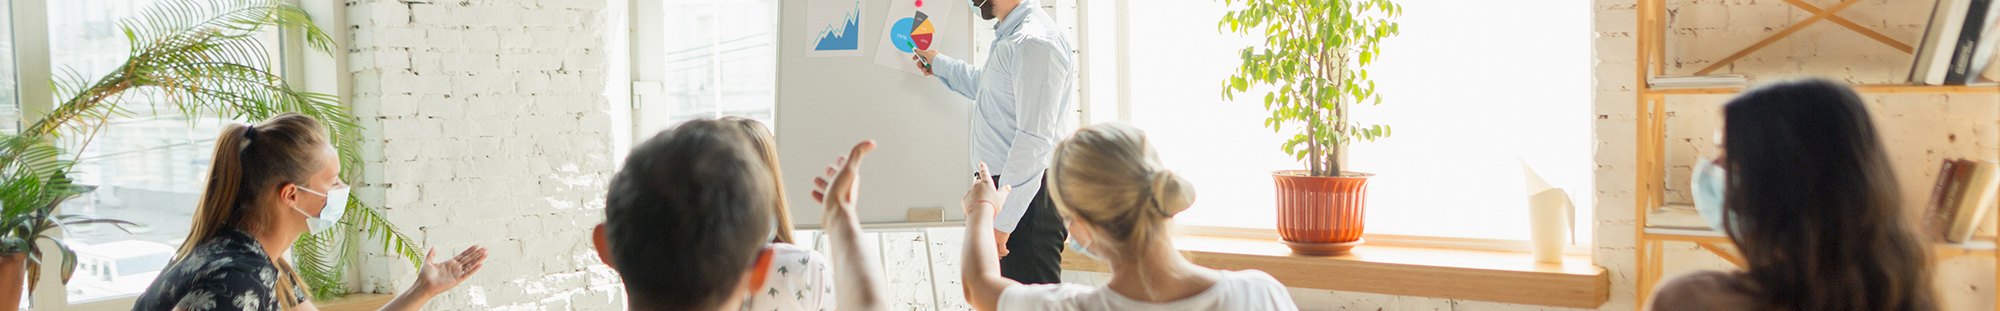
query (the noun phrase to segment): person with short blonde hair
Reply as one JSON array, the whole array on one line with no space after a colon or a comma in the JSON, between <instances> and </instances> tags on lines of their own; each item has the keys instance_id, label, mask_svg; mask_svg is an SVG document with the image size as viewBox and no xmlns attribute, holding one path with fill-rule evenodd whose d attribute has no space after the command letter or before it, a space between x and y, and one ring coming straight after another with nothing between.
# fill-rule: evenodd
<instances>
[{"instance_id":1,"label":"person with short blonde hair","mask_svg":"<svg viewBox=\"0 0 2000 311\"><path fill-rule=\"evenodd\" d=\"M994 240L990 215L1008 198L1011 187L995 188L989 180L980 178L964 198L967 220L963 273L968 302L977 310L1297 310L1285 287L1267 274L1257 270L1221 271L1195 265L1174 248L1169 230L1173 216L1192 206L1196 193L1192 184L1164 166L1142 131L1120 122L1085 127L1057 146L1048 176L1050 194L1067 227L1075 250L1111 266L1112 278L1105 286L1094 287L1075 284L1024 285L1000 276L994 248L984 247Z\"/></svg>"}]
</instances>

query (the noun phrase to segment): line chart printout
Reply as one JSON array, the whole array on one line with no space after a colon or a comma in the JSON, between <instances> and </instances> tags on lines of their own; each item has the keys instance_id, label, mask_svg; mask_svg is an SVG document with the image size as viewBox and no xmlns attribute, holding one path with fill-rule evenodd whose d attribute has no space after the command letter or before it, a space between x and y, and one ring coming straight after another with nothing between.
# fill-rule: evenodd
<instances>
[{"instance_id":1,"label":"line chart printout","mask_svg":"<svg viewBox=\"0 0 2000 311\"><path fill-rule=\"evenodd\" d=\"M811 47L806 57L850 57L863 55L860 42L861 26L864 11L862 0L809 0L808 5L806 26L808 32L814 34L807 46Z\"/></svg>"}]
</instances>

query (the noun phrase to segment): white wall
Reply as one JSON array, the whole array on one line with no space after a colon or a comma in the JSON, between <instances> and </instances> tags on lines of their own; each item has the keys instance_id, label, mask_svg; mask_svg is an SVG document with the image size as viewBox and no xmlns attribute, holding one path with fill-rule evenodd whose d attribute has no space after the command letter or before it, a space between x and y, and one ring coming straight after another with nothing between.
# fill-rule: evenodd
<instances>
[{"instance_id":1,"label":"white wall","mask_svg":"<svg viewBox=\"0 0 2000 311\"><path fill-rule=\"evenodd\" d=\"M605 95L608 77L607 32L624 30L623 26L608 26L620 12L606 12L607 0L486 0L407 2L394 0L348 0L348 28L341 31L353 39L346 52L352 77L354 114L368 130L364 135L366 178L356 184L370 205L383 207L388 218L423 246L440 247L446 254L477 243L492 249L486 267L464 284L430 302L428 310L602 310L623 308L623 295L614 273L599 264L587 241L590 226L602 221L603 191L614 166L609 105ZM413 280L416 271L403 261L372 250L363 255L368 264L358 290L373 292L399 292Z\"/></svg>"}]
</instances>

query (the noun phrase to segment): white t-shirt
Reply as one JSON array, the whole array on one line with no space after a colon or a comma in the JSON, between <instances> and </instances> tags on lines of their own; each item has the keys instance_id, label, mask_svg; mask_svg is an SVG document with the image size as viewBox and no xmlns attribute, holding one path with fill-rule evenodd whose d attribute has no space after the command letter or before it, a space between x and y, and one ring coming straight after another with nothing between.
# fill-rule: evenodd
<instances>
[{"instance_id":1,"label":"white t-shirt","mask_svg":"<svg viewBox=\"0 0 2000 311\"><path fill-rule=\"evenodd\" d=\"M819 311L836 309L836 300L833 291L833 273L825 256L809 248L785 243L772 243L772 258L761 287L754 292L745 310L758 311Z\"/></svg>"},{"instance_id":2,"label":"white t-shirt","mask_svg":"<svg viewBox=\"0 0 2000 311\"><path fill-rule=\"evenodd\" d=\"M1267 273L1256 270L1235 271L1220 271L1220 279L1211 287L1193 296L1173 301L1161 303L1144 302L1129 298L1105 287L1074 284L1047 284L1010 286L1004 290L997 303L999 311L1080 311L1143 310L1178 311L1294 311L1298 310L1285 287Z\"/></svg>"}]
</instances>

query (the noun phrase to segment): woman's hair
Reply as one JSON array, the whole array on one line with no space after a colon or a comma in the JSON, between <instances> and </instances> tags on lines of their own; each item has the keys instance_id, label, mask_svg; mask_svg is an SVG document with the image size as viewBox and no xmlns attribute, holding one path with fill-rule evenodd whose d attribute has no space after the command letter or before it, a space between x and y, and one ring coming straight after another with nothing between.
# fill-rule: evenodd
<instances>
[{"instance_id":1,"label":"woman's hair","mask_svg":"<svg viewBox=\"0 0 2000 311\"><path fill-rule=\"evenodd\" d=\"M776 237L774 242L794 244L792 220L789 212L781 175L780 164L775 143L775 139L769 128L764 124L755 120L733 116L721 118L719 122L741 129L750 141L751 147L762 161L766 169L770 174L773 211L772 215L775 220Z\"/></svg>"},{"instance_id":2,"label":"woman's hair","mask_svg":"<svg viewBox=\"0 0 2000 311\"><path fill-rule=\"evenodd\" d=\"M1168 223L1174 215L1188 208L1195 198L1193 185L1163 166L1141 130L1122 123L1106 123L1083 128L1057 146L1050 169L1048 186L1058 211L1064 215L1089 224L1098 229L1091 243L1106 245L1114 257L1131 258L1123 254L1144 254L1159 239L1167 238Z\"/></svg>"},{"instance_id":3,"label":"woman's hair","mask_svg":"<svg viewBox=\"0 0 2000 311\"><path fill-rule=\"evenodd\" d=\"M722 304L751 268L758 252L771 241L771 180L742 131L729 123L705 119L686 122L637 145L610 183L607 200L605 229L611 255L631 299L667 309L712 309Z\"/></svg>"},{"instance_id":4,"label":"woman's hair","mask_svg":"<svg viewBox=\"0 0 2000 311\"><path fill-rule=\"evenodd\" d=\"M260 208L257 203L279 186L287 183L302 184L323 164L316 161L329 145L326 130L320 122L308 116L295 113L283 113L254 126L239 124L226 125L216 140L210 172L188 236L176 253L176 260L186 257L199 245L234 227L252 233L268 230L279 214L287 210ZM289 309L300 297L294 297L293 290L304 291L305 285L297 276L297 272L281 254L266 254L283 277L282 282L275 290L284 308ZM325 208L346 208L342 206L329 206Z\"/></svg>"},{"instance_id":5,"label":"woman's hair","mask_svg":"<svg viewBox=\"0 0 2000 311\"><path fill-rule=\"evenodd\" d=\"M1749 90L1725 105L1724 165L1729 174L1723 207L1736 217L1723 227L1738 227L1733 237L1748 263L1747 276L1754 281L1766 308L1786 310L1935 310L1930 274L1928 240L1916 233L1901 207L1898 187L1880 141L1861 99L1849 88L1837 82L1813 79L1777 83Z\"/></svg>"}]
</instances>

